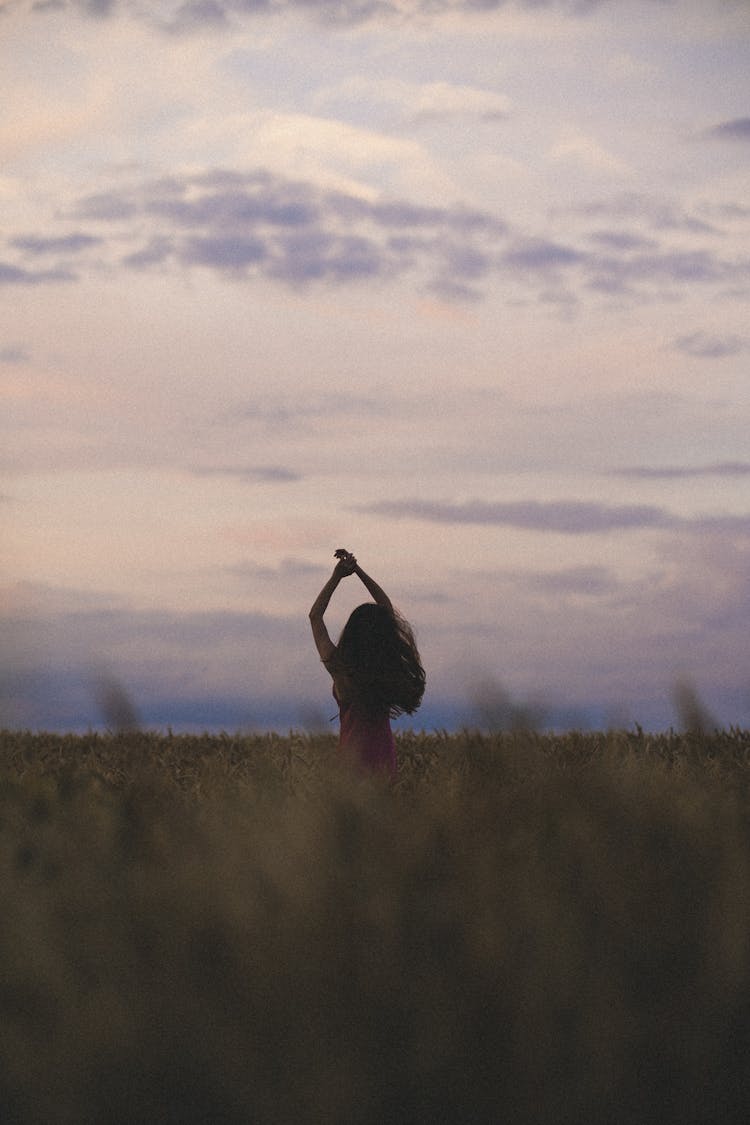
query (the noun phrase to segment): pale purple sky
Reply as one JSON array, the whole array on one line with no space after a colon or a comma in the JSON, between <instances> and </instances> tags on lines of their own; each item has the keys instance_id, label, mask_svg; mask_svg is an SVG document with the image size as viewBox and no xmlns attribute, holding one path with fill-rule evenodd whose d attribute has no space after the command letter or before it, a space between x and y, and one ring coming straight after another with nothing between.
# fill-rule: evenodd
<instances>
[{"instance_id":1,"label":"pale purple sky","mask_svg":"<svg viewBox=\"0 0 750 1125\"><path fill-rule=\"evenodd\" d=\"M113 678L129 693L149 727L299 726L333 714L329 683L312 647L306 613L342 545L354 551L414 624L429 678L418 727L469 723L478 683L493 682L518 702L542 701L552 722L671 724L675 684L689 680L720 723L748 725L750 708L750 9L744 0L520 0L483 4L408 0L211 0L165 3L6 0L0 7L0 337L3 678L0 723L62 729L99 724L96 681ZM365 593L350 579L330 608L334 634Z\"/></svg>"}]
</instances>

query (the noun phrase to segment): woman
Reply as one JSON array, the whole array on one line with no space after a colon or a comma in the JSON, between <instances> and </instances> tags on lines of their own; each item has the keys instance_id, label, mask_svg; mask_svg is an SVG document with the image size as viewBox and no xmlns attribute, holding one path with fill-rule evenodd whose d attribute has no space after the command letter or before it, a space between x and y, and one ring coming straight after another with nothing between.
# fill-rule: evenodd
<instances>
[{"instance_id":1,"label":"woman","mask_svg":"<svg viewBox=\"0 0 750 1125\"><path fill-rule=\"evenodd\" d=\"M395 744L390 719L404 713L412 714L420 705L425 690L425 675L411 628L395 609L387 595L359 566L355 557L343 548L334 553L338 560L332 575L319 594L309 613L315 643L321 659L333 679L333 694L339 706L340 730L340 747L369 769L384 769L393 777L396 772ZM353 574L358 576L375 601L359 606L352 612L336 644L331 641L323 617L333 593L341 580Z\"/></svg>"}]
</instances>

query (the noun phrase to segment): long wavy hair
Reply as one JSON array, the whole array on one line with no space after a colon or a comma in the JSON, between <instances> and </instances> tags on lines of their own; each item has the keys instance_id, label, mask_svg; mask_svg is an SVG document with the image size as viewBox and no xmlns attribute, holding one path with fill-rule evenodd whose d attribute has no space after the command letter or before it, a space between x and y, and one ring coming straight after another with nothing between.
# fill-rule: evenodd
<instances>
[{"instance_id":1,"label":"long wavy hair","mask_svg":"<svg viewBox=\"0 0 750 1125\"><path fill-rule=\"evenodd\" d=\"M426 678L412 629L396 610L376 603L364 603L353 610L338 640L338 654L350 681L357 704L370 715L381 715L387 713L394 718L403 713L411 714L420 706L425 688Z\"/></svg>"}]
</instances>

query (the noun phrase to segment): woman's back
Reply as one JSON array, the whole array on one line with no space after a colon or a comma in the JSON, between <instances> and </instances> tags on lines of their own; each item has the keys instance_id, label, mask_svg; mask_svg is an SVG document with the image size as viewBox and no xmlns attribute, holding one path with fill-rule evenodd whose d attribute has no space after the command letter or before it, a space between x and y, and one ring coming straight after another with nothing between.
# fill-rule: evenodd
<instances>
[{"instance_id":1,"label":"woman's back","mask_svg":"<svg viewBox=\"0 0 750 1125\"><path fill-rule=\"evenodd\" d=\"M354 686L342 663L338 650L324 663L333 680L333 695L339 707L340 731L339 748L359 763L370 769L385 769L393 776L396 771L395 742L388 712L382 709L374 712L357 699Z\"/></svg>"},{"instance_id":2,"label":"woman's back","mask_svg":"<svg viewBox=\"0 0 750 1125\"><path fill-rule=\"evenodd\" d=\"M340 731L339 743L341 751L348 755L352 755L354 760L369 769L385 770L393 777L396 772L396 757L395 742L388 713L373 716L364 711L355 701L346 703L339 703Z\"/></svg>"}]
</instances>

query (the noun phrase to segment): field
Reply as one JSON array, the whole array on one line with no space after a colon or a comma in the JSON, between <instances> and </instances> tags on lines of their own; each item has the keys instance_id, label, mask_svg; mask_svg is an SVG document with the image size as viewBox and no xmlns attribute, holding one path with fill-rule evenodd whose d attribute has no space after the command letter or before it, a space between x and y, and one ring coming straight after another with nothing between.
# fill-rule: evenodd
<instances>
[{"instance_id":1,"label":"field","mask_svg":"<svg viewBox=\"0 0 750 1125\"><path fill-rule=\"evenodd\" d=\"M329 736L187 737L135 733L73 737L5 732L0 742L0 1121L25 1125L136 1123L329 1123L339 1125L476 1122L585 1125L750 1121L750 732L650 736L636 731L551 736L536 733L399 735L400 774L393 786L346 771Z\"/></svg>"}]
</instances>

